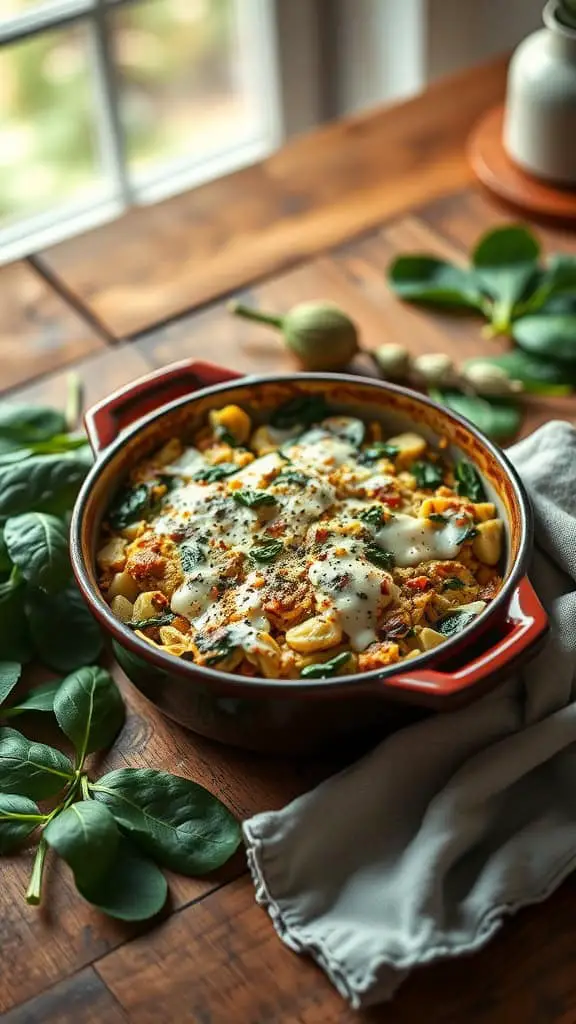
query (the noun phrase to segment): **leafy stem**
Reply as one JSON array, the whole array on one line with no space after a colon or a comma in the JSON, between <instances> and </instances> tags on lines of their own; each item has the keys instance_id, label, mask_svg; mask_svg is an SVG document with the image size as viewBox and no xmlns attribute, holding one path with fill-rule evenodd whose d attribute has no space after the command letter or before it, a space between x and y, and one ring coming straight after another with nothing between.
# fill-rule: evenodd
<instances>
[{"instance_id":1,"label":"leafy stem","mask_svg":"<svg viewBox=\"0 0 576 1024\"><path fill-rule=\"evenodd\" d=\"M13 812L6 813L0 812L0 821L10 821L15 820L45 822L48 820L49 814L29 814Z\"/></svg>"},{"instance_id":2,"label":"leafy stem","mask_svg":"<svg viewBox=\"0 0 576 1024\"><path fill-rule=\"evenodd\" d=\"M26 902L30 905L39 905L41 900L41 891L45 861L48 845L43 836L40 840L36 853L29 885L26 894Z\"/></svg>"},{"instance_id":3,"label":"leafy stem","mask_svg":"<svg viewBox=\"0 0 576 1024\"><path fill-rule=\"evenodd\" d=\"M84 773L81 777L81 787L83 799L87 800L91 799L90 786L88 776Z\"/></svg>"},{"instance_id":4,"label":"leafy stem","mask_svg":"<svg viewBox=\"0 0 576 1024\"><path fill-rule=\"evenodd\" d=\"M283 326L283 318L275 315L265 313L261 311L237 302L231 302L229 305L229 311L243 318L262 323L281 329Z\"/></svg>"}]
</instances>

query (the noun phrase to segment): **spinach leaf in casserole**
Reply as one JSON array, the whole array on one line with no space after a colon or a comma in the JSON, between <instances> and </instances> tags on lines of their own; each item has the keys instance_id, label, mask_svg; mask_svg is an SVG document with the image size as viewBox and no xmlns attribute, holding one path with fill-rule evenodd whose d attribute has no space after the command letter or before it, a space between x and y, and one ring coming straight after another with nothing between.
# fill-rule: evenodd
<instances>
[{"instance_id":1,"label":"spinach leaf in casserole","mask_svg":"<svg viewBox=\"0 0 576 1024\"><path fill-rule=\"evenodd\" d=\"M284 430L299 426L306 427L316 424L327 416L328 408L326 400L320 395L298 397L288 401L277 408L270 417L270 423L275 429Z\"/></svg>"},{"instance_id":2,"label":"spinach leaf in casserole","mask_svg":"<svg viewBox=\"0 0 576 1024\"><path fill-rule=\"evenodd\" d=\"M459 461L455 467L456 486L458 494L469 497L473 502L482 502L486 500L486 492L483 483L479 474L475 467L470 463L465 461Z\"/></svg>"},{"instance_id":3,"label":"spinach leaf in casserole","mask_svg":"<svg viewBox=\"0 0 576 1024\"><path fill-rule=\"evenodd\" d=\"M410 471L414 477L419 488L426 489L435 489L443 484L443 474L441 468L435 463L424 461L417 461L411 466Z\"/></svg>"},{"instance_id":4,"label":"spinach leaf in casserole","mask_svg":"<svg viewBox=\"0 0 576 1024\"><path fill-rule=\"evenodd\" d=\"M250 508L256 508L267 505L274 505L277 500L274 495L262 490L248 489L239 490L232 492L232 497L237 504Z\"/></svg>"},{"instance_id":5,"label":"spinach leaf in casserole","mask_svg":"<svg viewBox=\"0 0 576 1024\"><path fill-rule=\"evenodd\" d=\"M398 455L400 450L397 446L378 441L371 444L360 453L357 460L361 464L370 464L382 458L386 458L393 461Z\"/></svg>"}]
</instances>

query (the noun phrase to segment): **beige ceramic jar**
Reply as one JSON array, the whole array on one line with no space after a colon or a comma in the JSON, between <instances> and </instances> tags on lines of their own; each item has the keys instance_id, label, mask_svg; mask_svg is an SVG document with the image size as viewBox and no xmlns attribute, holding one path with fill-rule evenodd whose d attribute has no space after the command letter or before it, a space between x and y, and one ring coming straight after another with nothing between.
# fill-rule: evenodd
<instances>
[{"instance_id":1,"label":"beige ceramic jar","mask_svg":"<svg viewBox=\"0 0 576 1024\"><path fill-rule=\"evenodd\" d=\"M535 176L563 185L576 185L576 31L562 23L559 16L559 0L551 0L544 9L543 18L546 27L528 37L517 49L510 64L504 130L504 146L511 159L523 169Z\"/></svg>"}]
</instances>

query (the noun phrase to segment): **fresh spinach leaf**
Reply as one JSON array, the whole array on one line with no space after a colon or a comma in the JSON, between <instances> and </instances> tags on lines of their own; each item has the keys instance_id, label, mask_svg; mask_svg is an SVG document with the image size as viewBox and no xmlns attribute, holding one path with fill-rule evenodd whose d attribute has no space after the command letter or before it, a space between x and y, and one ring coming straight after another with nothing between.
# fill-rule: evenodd
<instances>
[{"instance_id":1,"label":"fresh spinach leaf","mask_svg":"<svg viewBox=\"0 0 576 1024\"><path fill-rule=\"evenodd\" d=\"M73 766L67 757L58 750L42 743L33 742L11 728L0 728L0 790L6 792L41 800L56 794L73 778Z\"/></svg>"},{"instance_id":2,"label":"fresh spinach leaf","mask_svg":"<svg viewBox=\"0 0 576 1024\"><path fill-rule=\"evenodd\" d=\"M156 915L165 904L168 889L165 877L156 865L142 856L125 838L121 836L116 851L113 863L104 877L89 883L83 881L77 886L82 896L90 903L109 916L123 921L139 921L146 920Z\"/></svg>"},{"instance_id":3,"label":"fresh spinach leaf","mask_svg":"<svg viewBox=\"0 0 576 1024\"><path fill-rule=\"evenodd\" d=\"M0 408L0 438L11 440L25 446L29 442L37 442L49 440L55 435L64 434L67 429L65 416L57 410L49 407L11 403L1 403Z\"/></svg>"},{"instance_id":4,"label":"fresh spinach leaf","mask_svg":"<svg viewBox=\"0 0 576 1024\"><path fill-rule=\"evenodd\" d=\"M205 658L205 664L210 667L215 666L225 659L236 650L237 646L236 644L230 644L222 642L216 647L212 648Z\"/></svg>"},{"instance_id":5,"label":"fresh spinach leaf","mask_svg":"<svg viewBox=\"0 0 576 1024\"><path fill-rule=\"evenodd\" d=\"M205 560L205 552L203 548L198 542L192 541L184 541L179 548L179 553L183 572L188 573L192 572Z\"/></svg>"},{"instance_id":6,"label":"fresh spinach leaf","mask_svg":"<svg viewBox=\"0 0 576 1024\"><path fill-rule=\"evenodd\" d=\"M365 555L368 560L379 567L389 571L395 566L395 559L392 553L383 549L374 543L368 543L365 548Z\"/></svg>"},{"instance_id":7,"label":"fresh spinach leaf","mask_svg":"<svg viewBox=\"0 0 576 1024\"><path fill-rule=\"evenodd\" d=\"M33 454L59 454L85 448L88 444L88 438L84 435L70 434L58 434L47 440L36 442L27 442L27 446Z\"/></svg>"},{"instance_id":8,"label":"fresh spinach leaf","mask_svg":"<svg viewBox=\"0 0 576 1024\"><path fill-rule=\"evenodd\" d=\"M439 513L430 513L427 518L434 523L443 524L447 523L449 521L449 517L443 514Z\"/></svg>"},{"instance_id":9,"label":"fresh spinach leaf","mask_svg":"<svg viewBox=\"0 0 576 1024\"><path fill-rule=\"evenodd\" d=\"M457 308L462 307L475 310L484 310L484 300L478 279L474 273L434 257L416 254L397 257L391 265L388 274L388 282L399 296L410 301L440 306Z\"/></svg>"},{"instance_id":10,"label":"fresh spinach leaf","mask_svg":"<svg viewBox=\"0 0 576 1024\"><path fill-rule=\"evenodd\" d=\"M0 716L7 718L12 718L29 711L42 712L52 712L55 695L59 688L61 682L50 682L31 690L17 703L7 708L5 707L0 708ZM1 666L0 668L0 680L1 678Z\"/></svg>"},{"instance_id":11,"label":"fresh spinach leaf","mask_svg":"<svg viewBox=\"0 0 576 1024\"><path fill-rule=\"evenodd\" d=\"M371 526L378 529L385 525L383 515L384 509L380 506L374 505L361 511L360 514L360 518L366 522Z\"/></svg>"},{"instance_id":12,"label":"fresh spinach leaf","mask_svg":"<svg viewBox=\"0 0 576 1024\"><path fill-rule=\"evenodd\" d=\"M491 318L496 329L505 331L509 329L515 305L522 300L537 281L540 246L530 231L521 225L509 225L491 231L484 235L473 252L473 265L483 287L494 300L494 306Z\"/></svg>"},{"instance_id":13,"label":"fresh spinach leaf","mask_svg":"<svg viewBox=\"0 0 576 1024\"><path fill-rule=\"evenodd\" d=\"M102 648L102 635L98 625L87 608L78 589L73 585L57 594L49 595L38 589L31 588L27 590L25 608L31 637L38 656L48 666L57 671L70 672L86 664L97 660Z\"/></svg>"},{"instance_id":14,"label":"fresh spinach leaf","mask_svg":"<svg viewBox=\"0 0 576 1024\"><path fill-rule=\"evenodd\" d=\"M274 505L277 501L276 497L272 494L262 490L252 489L244 489L232 492L232 496L235 502L240 505L251 508L256 508L263 506Z\"/></svg>"},{"instance_id":15,"label":"fresh spinach leaf","mask_svg":"<svg viewBox=\"0 0 576 1024\"><path fill-rule=\"evenodd\" d=\"M54 592L64 588L71 575L71 569L68 546L68 532L61 520L52 515L36 512L28 512L8 519L4 528L4 537L9 556L27 581L48 592Z\"/></svg>"},{"instance_id":16,"label":"fresh spinach leaf","mask_svg":"<svg viewBox=\"0 0 576 1024\"><path fill-rule=\"evenodd\" d=\"M250 559L260 564L264 564L271 563L283 549L283 545L282 541L272 540L255 546L250 550L249 555Z\"/></svg>"},{"instance_id":17,"label":"fresh spinach leaf","mask_svg":"<svg viewBox=\"0 0 576 1024\"><path fill-rule=\"evenodd\" d=\"M548 314L543 314L524 316L516 320L513 325L512 331L514 339L520 347L531 355L542 358L551 359L567 367L570 373L576 371L576 315Z\"/></svg>"},{"instance_id":18,"label":"fresh spinach leaf","mask_svg":"<svg viewBox=\"0 0 576 1024\"><path fill-rule=\"evenodd\" d=\"M32 800L19 795L4 793L0 793L0 854L5 854L10 852L32 833L44 819L37 806Z\"/></svg>"},{"instance_id":19,"label":"fresh spinach leaf","mask_svg":"<svg viewBox=\"0 0 576 1024\"><path fill-rule=\"evenodd\" d=\"M19 570L15 569L9 579L0 585L0 660L5 661L24 663L28 662L32 656L32 645L25 613L25 589Z\"/></svg>"},{"instance_id":20,"label":"fresh spinach leaf","mask_svg":"<svg viewBox=\"0 0 576 1024\"><path fill-rule=\"evenodd\" d=\"M307 486L310 480L310 477L302 472L288 468L283 470L278 474L273 482L275 483L281 483L292 484L298 486Z\"/></svg>"},{"instance_id":21,"label":"fresh spinach leaf","mask_svg":"<svg viewBox=\"0 0 576 1024\"><path fill-rule=\"evenodd\" d=\"M121 827L139 847L161 865L187 875L200 875L216 869L226 862L239 846L241 835L238 822L222 803L201 786L189 780L165 772L148 769L119 769L101 778L90 788L94 797L108 807Z\"/></svg>"},{"instance_id":22,"label":"fresh spinach leaf","mask_svg":"<svg viewBox=\"0 0 576 1024\"><path fill-rule=\"evenodd\" d=\"M539 311L548 306L553 299L576 293L576 255L562 254L551 254L544 270L540 273L538 282L533 292L522 304L521 311L522 315Z\"/></svg>"},{"instance_id":23,"label":"fresh spinach leaf","mask_svg":"<svg viewBox=\"0 0 576 1024\"><path fill-rule=\"evenodd\" d=\"M149 627L157 627L169 625L174 621L175 615L170 611L158 616L140 620L125 623L131 630L142 630Z\"/></svg>"},{"instance_id":24,"label":"fresh spinach leaf","mask_svg":"<svg viewBox=\"0 0 576 1024\"><path fill-rule=\"evenodd\" d=\"M197 636L195 641L199 651L206 655L205 661L207 665L214 665L230 655L238 646L231 631L224 629L216 631L218 633L205 636Z\"/></svg>"},{"instance_id":25,"label":"fresh spinach leaf","mask_svg":"<svg viewBox=\"0 0 576 1024\"><path fill-rule=\"evenodd\" d=\"M110 745L123 725L125 716L125 709L123 700L119 690L111 676L106 670L96 666L82 668L67 677L61 684L55 696L53 705L56 718L61 729L74 745L80 765L86 755Z\"/></svg>"},{"instance_id":26,"label":"fresh spinach leaf","mask_svg":"<svg viewBox=\"0 0 576 1024\"><path fill-rule=\"evenodd\" d=\"M4 703L17 684L20 678L22 669L22 665L17 662L4 661L0 663L0 705ZM5 709L0 707L0 714L5 714Z\"/></svg>"},{"instance_id":27,"label":"fresh spinach leaf","mask_svg":"<svg viewBox=\"0 0 576 1024\"><path fill-rule=\"evenodd\" d=\"M129 524L146 517L150 509L150 499L149 488L144 484L140 484L133 487L128 487L121 490L108 510L108 520L113 528L119 530L126 528Z\"/></svg>"},{"instance_id":28,"label":"fresh spinach leaf","mask_svg":"<svg viewBox=\"0 0 576 1024\"><path fill-rule=\"evenodd\" d=\"M28 511L32 508L37 512L46 512L59 514L71 507L90 466L83 449L77 451L56 455L34 456L16 463L0 464L0 517L16 516Z\"/></svg>"},{"instance_id":29,"label":"fresh spinach leaf","mask_svg":"<svg viewBox=\"0 0 576 1024\"><path fill-rule=\"evenodd\" d=\"M8 553L4 536L3 528L0 525L0 573L10 572L12 568L12 561Z\"/></svg>"},{"instance_id":30,"label":"fresh spinach leaf","mask_svg":"<svg viewBox=\"0 0 576 1024\"><path fill-rule=\"evenodd\" d=\"M76 802L60 813L46 825L43 834L46 841L71 868L77 886L81 892L83 887L90 887L106 877L112 871L120 842L120 832L112 814L104 805L89 799Z\"/></svg>"},{"instance_id":31,"label":"fresh spinach leaf","mask_svg":"<svg viewBox=\"0 0 576 1024\"><path fill-rule=\"evenodd\" d=\"M467 497L474 503L487 501L486 491L482 480L476 468L469 462L462 460L455 464L456 489L458 494L462 496Z\"/></svg>"},{"instance_id":32,"label":"fresh spinach leaf","mask_svg":"<svg viewBox=\"0 0 576 1024\"><path fill-rule=\"evenodd\" d=\"M382 458L394 460L399 453L399 447L383 442L374 442L360 453L357 460L362 465L372 463Z\"/></svg>"},{"instance_id":33,"label":"fresh spinach leaf","mask_svg":"<svg viewBox=\"0 0 576 1024\"><path fill-rule=\"evenodd\" d=\"M464 589L466 585L464 581L457 577L449 577L444 581L442 589L445 590L455 590Z\"/></svg>"},{"instance_id":34,"label":"fresh spinach leaf","mask_svg":"<svg viewBox=\"0 0 576 1024\"><path fill-rule=\"evenodd\" d=\"M240 448L242 445L227 428L219 424L214 427L214 434L215 438L224 444L228 445L232 448Z\"/></svg>"},{"instance_id":35,"label":"fresh spinach leaf","mask_svg":"<svg viewBox=\"0 0 576 1024\"><path fill-rule=\"evenodd\" d=\"M472 525L469 523L460 527L454 539L456 544L461 545L467 541L472 539L478 535L478 530Z\"/></svg>"},{"instance_id":36,"label":"fresh spinach leaf","mask_svg":"<svg viewBox=\"0 0 576 1024\"><path fill-rule=\"evenodd\" d=\"M333 676L349 661L351 656L350 652L341 652L330 660L323 663L317 663L306 666L302 669L300 674L302 678L311 679L321 679Z\"/></svg>"},{"instance_id":37,"label":"fresh spinach leaf","mask_svg":"<svg viewBox=\"0 0 576 1024\"><path fill-rule=\"evenodd\" d=\"M494 440L501 441L507 440L515 436L519 429L522 421L522 411L518 402L513 399L503 398L483 397L450 390L430 389L430 395L434 400L469 420L489 437Z\"/></svg>"},{"instance_id":38,"label":"fresh spinach leaf","mask_svg":"<svg viewBox=\"0 0 576 1024\"><path fill-rule=\"evenodd\" d=\"M446 614L436 623L434 628L444 635L448 637L454 636L463 630L477 618L477 613L466 611L455 611Z\"/></svg>"},{"instance_id":39,"label":"fresh spinach leaf","mask_svg":"<svg viewBox=\"0 0 576 1024\"><path fill-rule=\"evenodd\" d=\"M298 426L307 427L324 419L328 413L328 407L323 395L311 395L297 397L284 403L275 410L270 417L270 423L274 428L282 430L288 429Z\"/></svg>"},{"instance_id":40,"label":"fresh spinach leaf","mask_svg":"<svg viewBox=\"0 0 576 1024\"><path fill-rule=\"evenodd\" d=\"M219 481L239 471L239 466L232 463L221 463L213 466L206 466L192 475L192 480L210 483Z\"/></svg>"},{"instance_id":41,"label":"fresh spinach leaf","mask_svg":"<svg viewBox=\"0 0 576 1024\"><path fill-rule=\"evenodd\" d=\"M443 472L441 467L434 463L423 461L416 461L410 468L410 472L414 477L419 488L434 490L443 484Z\"/></svg>"}]
</instances>

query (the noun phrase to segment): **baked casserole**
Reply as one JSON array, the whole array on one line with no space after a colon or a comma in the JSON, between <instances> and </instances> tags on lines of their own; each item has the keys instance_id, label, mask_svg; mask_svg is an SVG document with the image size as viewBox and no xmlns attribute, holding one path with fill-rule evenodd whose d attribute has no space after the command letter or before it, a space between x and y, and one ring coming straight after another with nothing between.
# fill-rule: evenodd
<instances>
[{"instance_id":1,"label":"baked casserole","mask_svg":"<svg viewBox=\"0 0 576 1024\"><path fill-rule=\"evenodd\" d=\"M332 413L319 396L293 400L277 410L266 425L254 425L247 411L233 404L210 412L208 423L187 443L175 438L133 468L127 485L115 499L105 516L97 559L100 589L116 617L146 641L175 656L230 673L280 679L323 678L373 670L398 663L437 646L469 624L500 591L504 526L475 468L467 461L452 463L442 442L437 449L412 431L384 438L380 423Z\"/></svg>"}]
</instances>

